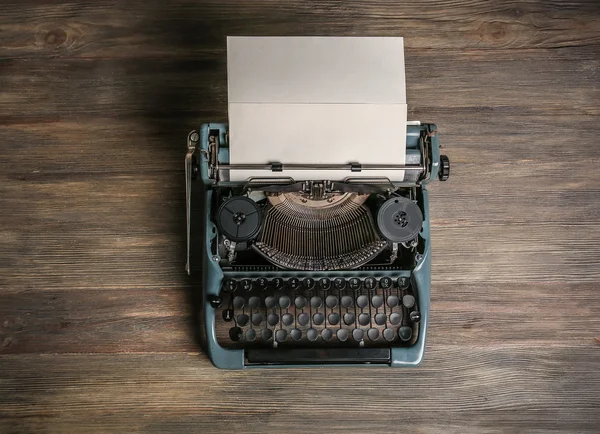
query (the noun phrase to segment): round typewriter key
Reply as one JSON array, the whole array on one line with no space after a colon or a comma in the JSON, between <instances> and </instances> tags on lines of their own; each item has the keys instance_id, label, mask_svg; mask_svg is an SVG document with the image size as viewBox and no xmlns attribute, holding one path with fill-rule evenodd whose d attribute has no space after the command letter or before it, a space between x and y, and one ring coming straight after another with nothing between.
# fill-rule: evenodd
<instances>
[{"instance_id":1,"label":"round typewriter key","mask_svg":"<svg viewBox=\"0 0 600 434\"><path fill-rule=\"evenodd\" d=\"M364 280L364 285L365 289L373 289L375 288L377 283L376 279L372 277L369 277Z\"/></svg>"},{"instance_id":2,"label":"round typewriter key","mask_svg":"<svg viewBox=\"0 0 600 434\"><path fill-rule=\"evenodd\" d=\"M330 341L333 337L333 331L330 329L326 328L324 329L323 329L321 333L321 337L326 341Z\"/></svg>"},{"instance_id":3,"label":"round typewriter key","mask_svg":"<svg viewBox=\"0 0 600 434\"><path fill-rule=\"evenodd\" d=\"M287 333L286 330L280 329L278 330L277 330L275 334L275 338L277 342L281 342L285 341L287 337Z\"/></svg>"},{"instance_id":4,"label":"round typewriter key","mask_svg":"<svg viewBox=\"0 0 600 434\"><path fill-rule=\"evenodd\" d=\"M339 323L340 319L340 315L337 313L332 313L328 315L328 322L332 325L336 325Z\"/></svg>"},{"instance_id":5,"label":"round typewriter key","mask_svg":"<svg viewBox=\"0 0 600 434\"><path fill-rule=\"evenodd\" d=\"M234 292L237 288L237 282L233 279L227 279L224 283L224 290L228 292Z\"/></svg>"},{"instance_id":6,"label":"round typewriter key","mask_svg":"<svg viewBox=\"0 0 600 434\"><path fill-rule=\"evenodd\" d=\"M309 322L310 318L309 314L305 313L300 313L302 314L298 315L298 323L302 326L306 326Z\"/></svg>"},{"instance_id":7,"label":"round typewriter key","mask_svg":"<svg viewBox=\"0 0 600 434\"><path fill-rule=\"evenodd\" d=\"M268 341L272 338L272 330L268 329L263 329L261 333L261 336L263 340Z\"/></svg>"},{"instance_id":8,"label":"round typewriter key","mask_svg":"<svg viewBox=\"0 0 600 434\"><path fill-rule=\"evenodd\" d=\"M237 322L239 326L243 327L247 324L249 320L249 316L246 314L239 314L237 317Z\"/></svg>"},{"instance_id":9,"label":"round typewriter key","mask_svg":"<svg viewBox=\"0 0 600 434\"><path fill-rule=\"evenodd\" d=\"M331 309L335 308L338 304L338 297L336 296L331 295L326 297L326 301L325 302L327 307Z\"/></svg>"},{"instance_id":10,"label":"round typewriter key","mask_svg":"<svg viewBox=\"0 0 600 434\"><path fill-rule=\"evenodd\" d=\"M295 290L299 288L300 284L300 280L297 278L290 278L287 283L289 288L292 290Z\"/></svg>"},{"instance_id":11,"label":"round typewriter key","mask_svg":"<svg viewBox=\"0 0 600 434\"><path fill-rule=\"evenodd\" d=\"M384 301L383 297L379 295L374 295L371 300L373 307L378 308L382 307L384 302Z\"/></svg>"},{"instance_id":12,"label":"round typewriter key","mask_svg":"<svg viewBox=\"0 0 600 434\"><path fill-rule=\"evenodd\" d=\"M348 331L345 329L338 329L336 333L337 339L342 342L344 342L347 340L348 336Z\"/></svg>"},{"instance_id":13,"label":"round typewriter key","mask_svg":"<svg viewBox=\"0 0 600 434\"><path fill-rule=\"evenodd\" d=\"M302 332L300 329L296 328L295 328L291 330L290 335L293 341L298 341L300 340L302 336Z\"/></svg>"},{"instance_id":14,"label":"round typewriter key","mask_svg":"<svg viewBox=\"0 0 600 434\"><path fill-rule=\"evenodd\" d=\"M322 305L322 301L321 297L316 296L312 296L310 301L311 305L312 308L315 309L320 308Z\"/></svg>"},{"instance_id":15,"label":"round typewriter key","mask_svg":"<svg viewBox=\"0 0 600 434\"><path fill-rule=\"evenodd\" d=\"M343 278L342 278L339 277L334 279L334 288L337 289L344 289L346 286L346 280Z\"/></svg>"},{"instance_id":16,"label":"round typewriter key","mask_svg":"<svg viewBox=\"0 0 600 434\"><path fill-rule=\"evenodd\" d=\"M279 299L279 306L284 309L286 309L290 306L291 302L290 298L287 296L281 296Z\"/></svg>"},{"instance_id":17,"label":"round typewriter key","mask_svg":"<svg viewBox=\"0 0 600 434\"><path fill-rule=\"evenodd\" d=\"M282 316L282 322L285 326L289 326L293 324L294 320L294 318L292 314L287 313L283 315Z\"/></svg>"},{"instance_id":18,"label":"round typewriter key","mask_svg":"<svg viewBox=\"0 0 600 434\"><path fill-rule=\"evenodd\" d=\"M359 278L355 277L354 277L350 279L349 278L348 285L351 290L356 290L360 288L361 283Z\"/></svg>"},{"instance_id":19,"label":"round typewriter key","mask_svg":"<svg viewBox=\"0 0 600 434\"><path fill-rule=\"evenodd\" d=\"M358 317L358 321L361 326L365 326L369 324L370 322L370 315L366 313L361 313Z\"/></svg>"},{"instance_id":20,"label":"round typewriter key","mask_svg":"<svg viewBox=\"0 0 600 434\"><path fill-rule=\"evenodd\" d=\"M255 309L259 307L260 305L260 298L255 296L249 298L248 304L250 308Z\"/></svg>"},{"instance_id":21,"label":"round typewriter key","mask_svg":"<svg viewBox=\"0 0 600 434\"><path fill-rule=\"evenodd\" d=\"M270 309L275 307L276 303L276 301L275 297L271 296L267 296L265 299L265 306Z\"/></svg>"},{"instance_id":22,"label":"round typewriter key","mask_svg":"<svg viewBox=\"0 0 600 434\"><path fill-rule=\"evenodd\" d=\"M234 313L233 309L226 309L224 310L223 311L222 316L225 322L226 321L228 322L233 320Z\"/></svg>"},{"instance_id":23,"label":"round typewriter key","mask_svg":"<svg viewBox=\"0 0 600 434\"><path fill-rule=\"evenodd\" d=\"M271 326L275 326L279 321L279 315L278 315L274 313L270 313L267 318L267 323Z\"/></svg>"},{"instance_id":24,"label":"round typewriter key","mask_svg":"<svg viewBox=\"0 0 600 434\"><path fill-rule=\"evenodd\" d=\"M319 284L320 288L326 290L331 288L331 282L329 278L324 277L319 279Z\"/></svg>"},{"instance_id":25,"label":"round typewriter key","mask_svg":"<svg viewBox=\"0 0 600 434\"><path fill-rule=\"evenodd\" d=\"M245 301L243 297L237 296L233 298L233 304L234 308L238 309L242 309L244 307L245 303Z\"/></svg>"},{"instance_id":26,"label":"round typewriter key","mask_svg":"<svg viewBox=\"0 0 600 434\"><path fill-rule=\"evenodd\" d=\"M229 331L229 336L232 341L238 341L242 338L243 332L242 334L242 329L239 327L232 327Z\"/></svg>"},{"instance_id":27,"label":"round typewriter key","mask_svg":"<svg viewBox=\"0 0 600 434\"><path fill-rule=\"evenodd\" d=\"M246 340L251 342L255 340L256 336L256 331L253 329L248 329L245 334Z\"/></svg>"},{"instance_id":28,"label":"round typewriter key","mask_svg":"<svg viewBox=\"0 0 600 434\"><path fill-rule=\"evenodd\" d=\"M370 340L374 341L378 339L379 335L379 330L375 328L372 328L368 330L367 335Z\"/></svg>"},{"instance_id":29,"label":"round typewriter key","mask_svg":"<svg viewBox=\"0 0 600 434\"><path fill-rule=\"evenodd\" d=\"M386 315L382 313L377 313L374 318L377 325L383 325L385 324L387 320L387 316Z\"/></svg>"},{"instance_id":30,"label":"round typewriter key","mask_svg":"<svg viewBox=\"0 0 600 434\"><path fill-rule=\"evenodd\" d=\"M420 322L421 318L421 315L419 311L412 311L409 316L411 321L415 323L416 323Z\"/></svg>"},{"instance_id":31,"label":"round typewriter key","mask_svg":"<svg viewBox=\"0 0 600 434\"><path fill-rule=\"evenodd\" d=\"M268 286L268 280L265 278L259 278L255 280L255 287L261 290L265 290Z\"/></svg>"},{"instance_id":32,"label":"round typewriter key","mask_svg":"<svg viewBox=\"0 0 600 434\"><path fill-rule=\"evenodd\" d=\"M354 340L359 342L363 340L364 335L364 331L361 329L354 329L352 332L352 336Z\"/></svg>"},{"instance_id":33,"label":"round typewriter key","mask_svg":"<svg viewBox=\"0 0 600 434\"><path fill-rule=\"evenodd\" d=\"M393 283L392 279L388 277L384 277L380 279L379 284L382 289L388 289L392 287Z\"/></svg>"},{"instance_id":34,"label":"round typewriter key","mask_svg":"<svg viewBox=\"0 0 600 434\"><path fill-rule=\"evenodd\" d=\"M324 314L319 312L313 315L313 320L314 324L319 325L323 324L325 317L324 319Z\"/></svg>"},{"instance_id":35,"label":"round typewriter key","mask_svg":"<svg viewBox=\"0 0 600 434\"><path fill-rule=\"evenodd\" d=\"M263 319L262 315L259 313L254 313L252 316L252 322L255 326L259 326L262 323Z\"/></svg>"},{"instance_id":36,"label":"round typewriter key","mask_svg":"<svg viewBox=\"0 0 600 434\"><path fill-rule=\"evenodd\" d=\"M302 284L303 282L303 287L306 289L313 289L315 285L315 280L312 278L304 278Z\"/></svg>"},{"instance_id":37,"label":"round typewriter key","mask_svg":"<svg viewBox=\"0 0 600 434\"><path fill-rule=\"evenodd\" d=\"M398 296L394 295L392 295L387 297L387 305L391 308L397 307L399 303L399 299Z\"/></svg>"},{"instance_id":38,"label":"round typewriter key","mask_svg":"<svg viewBox=\"0 0 600 434\"><path fill-rule=\"evenodd\" d=\"M281 289L283 286L284 282L282 278L274 278L271 282L271 286L275 289Z\"/></svg>"},{"instance_id":39,"label":"round typewriter key","mask_svg":"<svg viewBox=\"0 0 600 434\"><path fill-rule=\"evenodd\" d=\"M346 325L350 325L354 324L355 320L355 315L352 313L345 313L343 317L344 322Z\"/></svg>"},{"instance_id":40,"label":"round typewriter key","mask_svg":"<svg viewBox=\"0 0 600 434\"><path fill-rule=\"evenodd\" d=\"M252 288L252 283L250 279L243 279L241 282L241 286L242 290L246 291L250 291Z\"/></svg>"},{"instance_id":41,"label":"round typewriter key","mask_svg":"<svg viewBox=\"0 0 600 434\"><path fill-rule=\"evenodd\" d=\"M407 294L408 295L404 295L402 299L403 305L408 308L412 308L414 305L415 304L415 300L414 296Z\"/></svg>"},{"instance_id":42,"label":"round typewriter key","mask_svg":"<svg viewBox=\"0 0 600 434\"><path fill-rule=\"evenodd\" d=\"M310 328L307 332L307 337L309 341L314 341L317 339L318 335L318 333L316 329Z\"/></svg>"},{"instance_id":43,"label":"round typewriter key","mask_svg":"<svg viewBox=\"0 0 600 434\"><path fill-rule=\"evenodd\" d=\"M395 334L394 330L390 328L385 328L387 329L384 329L382 334L383 336L386 341L390 341L394 340L395 336Z\"/></svg>"},{"instance_id":44,"label":"round typewriter key","mask_svg":"<svg viewBox=\"0 0 600 434\"><path fill-rule=\"evenodd\" d=\"M367 307L369 303L369 300L367 296L363 295L362 295L358 297L356 303L358 307L363 308Z\"/></svg>"},{"instance_id":45,"label":"round typewriter key","mask_svg":"<svg viewBox=\"0 0 600 434\"><path fill-rule=\"evenodd\" d=\"M399 336L402 341L407 341L411 339L412 335L412 331L411 327L407 326L403 326L399 328L398 332Z\"/></svg>"},{"instance_id":46,"label":"round typewriter key","mask_svg":"<svg viewBox=\"0 0 600 434\"><path fill-rule=\"evenodd\" d=\"M299 296L295 298L294 303L297 309L302 309L306 306L306 302L307 302L306 298L302 296Z\"/></svg>"},{"instance_id":47,"label":"round typewriter key","mask_svg":"<svg viewBox=\"0 0 600 434\"><path fill-rule=\"evenodd\" d=\"M399 325L402 319L402 317L400 313L395 312L390 315L390 323L393 325Z\"/></svg>"},{"instance_id":48,"label":"round typewriter key","mask_svg":"<svg viewBox=\"0 0 600 434\"><path fill-rule=\"evenodd\" d=\"M408 288L410 280L406 277L399 277L397 280L397 284L400 289L404 289Z\"/></svg>"},{"instance_id":49,"label":"round typewriter key","mask_svg":"<svg viewBox=\"0 0 600 434\"><path fill-rule=\"evenodd\" d=\"M341 299L341 303L342 307L347 308L351 307L353 304L353 298L349 296L343 296Z\"/></svg>"}]
</instances>

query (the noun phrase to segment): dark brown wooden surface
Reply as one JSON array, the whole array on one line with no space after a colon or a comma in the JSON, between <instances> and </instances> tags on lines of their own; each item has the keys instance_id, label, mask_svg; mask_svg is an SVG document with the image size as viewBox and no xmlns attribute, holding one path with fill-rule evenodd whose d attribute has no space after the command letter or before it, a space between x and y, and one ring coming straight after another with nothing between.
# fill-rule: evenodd
<instances>
[{"instance_id":1,"label":"dark brown wooden surface","mask_svg":"<svg viewBox=\"0 0 600 434\"><path fill-rule=\"evenodd\" d=\"M51 2L20 0L0 3L0 432L52 431L343 432L600 432L600 122L600 7L597 2L482 2L453 0L406 5L385 1L210 1ZM431 323L425 362L417 369L317 369L232 372L214 370L195 342L189 300L190 285L184 273L184 143L187 132L205 121L226 119L225 35L404 35L409 118L436 122L453 170L449 182L431 187L433 262Z\"/></svg>"}]
</instances>

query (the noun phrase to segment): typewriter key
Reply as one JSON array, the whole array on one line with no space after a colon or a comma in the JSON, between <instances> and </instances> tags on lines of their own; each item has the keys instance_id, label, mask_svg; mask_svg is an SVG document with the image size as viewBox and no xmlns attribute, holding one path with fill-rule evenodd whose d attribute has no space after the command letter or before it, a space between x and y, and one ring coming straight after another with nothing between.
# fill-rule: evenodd
<instances>
[{"instance_id":1,"label":"typewriter key","mask_svg":"<svg viewBox=\"0 0 600 434\"><path fill-rule=\"evenodd\" d=\"M292 290L295 290L299 288L300 284L300 280L297 278L290 278L288 281L288 288Z\"/></svg>"},{"instance_id":2,"label":"typewriter key","mask_svg":"<svg viewBox=\"0 0 600 434\"><path fill-rule=\"evenodd\" d=\"M297 309L302 309L306 306L306 302L307 302L306 298L302 296L299 296L295 298L294 303Z\"/></svg>"},{"instance_id":3,"label":"typewriter key","mask_svg":"<svg viewBox=\"0 0 600 434\"><path fill-rule=\"evenodd\" d=\"M309 314L305 313L300 313L302 314L298 315L298 322L301 326L305 326L308 325L310 319Z\"/></svg>"},{"instance_id":4,"label":"typewriter key","mask_svg":"<svg viewBox=\"0 0 600 434\"><path fill-rule=\"evenodd\" d=\"M307 278L303 279L303 287L306 289L313 289L315 285L315 280L312 278Z\"/></svg>"},{"instance_id":5,"label":"typewriter key","mask_svg":"<svg viewBox=\"0 0 600 434\"><path fill-rule=\"evenodd\" d=\"M238 309L242 309L244 307L245 303L245 301L243 297L237 296L233 298L233 304L234 308Z\"/></svg>"},{"instance_id":6,"label":"typewriter key","mask_svg":"<svg viewBox=\"0 0 600 434\"><path fill-rule=\"evenodd\" d=\"M271 283L272 287L275 289L281 289L283 286L284 282L282 278L274 278Z\"/></svg>"},{"instance_id":7,"label":"typewriter key","mask_svg":"<svg viewBox=\"0 0 600 434\"><path fill-rule=\"evenodd\" d=\"M347 308L351 307L353 304L353 298L349 296L343 296L341 299L341 303L342 307Z\"/></svg>"},{"instance_id":8,"label":"typewriter key","mask_svg":"<svg viewBox=\"0 0 600 434\"><path fill-rule=\"evenodd\" d=\"M411 327L407 326L403 326L399 328L398 332L400 339L404 341L408 341L411 339L412 335L412 331Z\"/></svg>"},{"instance_id":9,"label":"typewriter key","mask_svg":"<svg viewBox=\"0 0 600 434\"><path fill-rule=\"evenodd\" d=\"M287 296L281 296L279 299L279 306L284 309L286 309L290 306L291 302L290 298Z\"/></svg>"},{"instance_id":10,"label":"typewriter key","mask_svg":"<svg viewBox=\"0 0 600 434\"><path fill-rule=\"evenodd\" d=\"M355 315L352 313L345 313L343 317L344 322L346 325L350 325L354 324L355 320Z\"/></svg>"},{"instance_id":11,"label":"typewriter key","mask_svg":"<svg viewBox=\"0 0 600 434\"><path fill-rule=\"evenodd\" d=\"M328 322L332 325L336 325L339 323L340 319L340 315L337 313L330 313L328 317Z\"/></svg>"},{"instance_id":12,"label":"typewriter key","mask_svg":"<svg viewBox=\"0 0 600 434\"><path fill-rule=\"evenodd\" d=\"M307 332L307 337L309 341L314 341L317 339L318 335L318 333L316 329L310 328Z\"/></svg>"},{"instance_id":13,"label":"typewriter key","mask_svg":"<svg viewBox=\"0 0 600 434\"><path fill-rule=\"evenodd\" d=\"M227 322L232 321L234 314L234 313L233 309L226 309L222 311L222 316L225 322L226 320Z\"/></svg>"},{"instance_id":14,"label":"typewriter key","mask_svg":"<svg viewBox=\"0 0 600 434\"><path fill-rule=\"evenodd\" d=\"M325 302L327 307L331 309L335 308L338 304L338 297L336 296L331 295L326 297L326 301Z\"/></svg>"},{"instance_id":15,"label":"typewriter key","mask_svg":"<svg viewBox=\"0 0 600 434\"><path fill-rule=\"evenodd\" d=\"M402 319L402 315L399 313L395 312L390 315L390 323L393 325L399 325Z\"/></svg>"},{"instance_id":16,"label":"typewriter key","mask_svg":"<svg viewBox=\"0 0 600 434\"><path fill-rule=\"evenodd\" d=\"M334 279L334 288L340 290L345 289L346 285L346 280L343 278L339 278L339 277Z\"/></svg>"},{"instance_id":17,"label":"typewriter key","mask_svg":"<svg viewBox=\"0 0 600 434\"><path fill-rule=\"evenodd\" d=\"M379 295L374 295L376 296L373 296L371 301L373 306L373 307L378 308L382 307L384 302L384 301L383 297Z\"/></svg>"},{"instance_id":18,"label":"typewriter key","mask_svg":"<svg viewBox=\"0 0 600 434\"><path fill-rule=\"evenodd\" d=\"M387 329L384 329L382 334L385 340L388 341L393 341L395 337L395 333L393 329L389 328L385 328Z\"/></svg>"},{"instance_id":19,"label":"typewriter key","mask_svg":"<svg viewBox=\"0 0 600 434\"><path fill-rule=\"evenodd\" d=\"M365 326L369 324L370 322L370 315L367 313L361 313L358 317L358 321L361 326Z\"/></svg>"},{"instance_id":20,"label":"typewriter key","mask_svg":"<svg viewBox=\"0 0 600 434\"><path fill-rule=\"evenodd\" d=\"M291 330L290 335L293 341L298 341L300 340L302 336L302 332L300 329L296 328L295 328Z\"/></svg>"},{"instance_id":21,"label":"typewriter key","mask_svg":"<svg viewBox=\"0 0 600 434\"><path fill-rule=\"evenodd\" d=\"M368 338L373 341L375 341L378 339L379 335L379 330L375 328L370 328L367 333Z\"/></svg>"},{"instance_id":22,"label":"typewriter key","mask_svg":"<svg viewBox=\"0 0 600 434\"><path fill-rule=\"evenodd\" d=\"M399 303L399 299L398 296L394 295L392 295L387 298L387 305L391 308L397 307Z\"/></svg>"},{"instance_id":23,"label":"typewriter key","mask_svg":"<svg viewBox=\"0 0 600 434\"><path fill-rule=\"evenodd\" d=\"M377 325L383 325L385 324L387 320L387 316L386 315L382 313L377 313L374 318Z\"/></svg>"},{"instance_id":24,"label":"typewriter key","mask_svg":"<svg viewBox=\"0 0 600 434\"><path fill-rule=\"evenodd\" d=\"M321 333L321 337L326 341L330 341L331 340L333 336L333 331L330 329L327 328L323 329Z\"/></svg>"},{"instance_id":25,"label":"typewriter key","mask_svg":"<svg viewBox=\"0 0 600 434\"><path fill-rule=\"evenodd\" d=\"M253 329L248 329L245 334L246 340L250 342L254 341L256 337L256 331Z\"/></svg>"},{"instance_id":26,"label":"typewriter key","mask_svg":"<svg viewBox=\"0 0 600 434\"><path fill-rule=\"evenodd\" d=\"M421 318L421 315L419 311L412 311L409 316L411 321L415 323L416 323L420 322Z\"/></svg>"},{"instance_id":27,"label":"typewriter key","mask_svg":"<svg viewBox=\"0 0 600 434\"><path fill-rule=\"evenodd\" d=\"M239 341L242 337L242 329L239 327L232 327L229 331L229 336L232 341Z\"/></svg>"},{"instance_id":28,"label":"typewriter key","mask_svg":"<svg viewBox=\"0 0 600 434\"><path fill-rule=\"evenodd\" d=\"M265 306L270 309L274 308L276 304L276 302L275 297L271 296L267 296L265 299Z\"/></svg>"},{"instance_id":29,"label":"typewriter key","mask_svg":"<svg viewBox=\"0 0 600 434\"><path fill-rule=\"evenodd\" d=\"M230 292L234 292L237 288L237 282L233 279L227 279L224 284L224 287L225 291Z\"/></svg>"},{"instance_id":30,"label":"typewriter key","mask_svg":"<svg viewBox=\"0 0 600 434\"><path fill-rule=\"evenodd\" d=\"M319 279L319 285L321 289L327 290L331 288L331 282L329 278L324 277L324 278Z\"/></svg>"},{"instance_id":31,"label":"typewriter key","mask_svg":"<svg viewBox=\"0 0 600 434\"><path fill-rule=\"evenodd\" d=\"M254 313L252 316L252 322L255 326L259 326L262 322L263 320L263 316L259 313Z\"/></svg>"},{"instance_id":32,"label":"typewriter key","mask_svg":"<svg viewBox=\"0 0 600 434\"><path fill-rule=\"evenodd\" d=\"M310 301L311 305L312 308L315 309L320 308L322 305L322 301L321 297L316 296L312 296Z\"/></svg>"},{"instance_id":33,"label":"typewriter key","mask_svg":"<svg viewBox=\"0 0 600 434\"><path fill-rule=\"evenodd\" d=\"M345 329L339 329L336 333L337 339L342 342L344 342L347 340L348 336L348 331Z\"/></svg>"},{"instance_id":34,"label":"typewriter key","mask_svg":"<svg viewBox=\"0 0 600 434\"><path fill-rule=\"evenodd\" d=\"M414 296L407 294L408 295L404 295L402 299L403 305L408 308L412 308L414 305L415 304L415 300Z\"/></svg>"},{"instance_id":35,"label":"typewriter key","mask_svg":"<svg viewBox=\"0 0 600 434\"><path fill-rule=\"evenodd\" d=\"M372 277L369 277L364 280L364 285L365 289L373 289L375 288L377 283L376 279Z\"/></svg>"},{"instance_id":36,"label":"typewriter key","mask_svg":"<svg viewBox=\"0 0 600 434\"><path fill-rule=\"evenodd\" d=\"M287 313L283 315L282 316L282 322L285 326L289 326L293 324L294 318L292 314Z\"/></svg>"},{"instance_id":37,"label":"typewriter key","mask_svg":"<svg viewBox=\"0 0 600 434\"><path fill-rule=\"evenodd\" d=\"M379 284L382 289L388 289L392 287L393 283L392 279L388 277L384 277L380 280Z\"/></svg>"},{"instance_id":38,"label":"typewriter key","mask_svg":"<svg viewBox=\"0 0 600 434\"><path fill-rule=\"evenodd\" d=\"M249 316L246 314L239 314L237 317L237 322L239 326L243 327L247 324L249 320Z\"/></svg>"},{"instance_id":39,"label":"typewriter key","mask_svg":"<svg viewBox=\"0 0 600 434\"><path fill-rule=\"evenodd\" d=\"M363 340L364 335L364 331L361 329L354 329L352 332L352 336L354 340L359 342Z\"/></svg>"},{"instance_id":40,"label":"typewriter key","mask_svg":"<svg viewBox=\"0 0 600 434\"><path fill-rule=\"evenodd\" d=\"M275 334L275 338L277 342L283 342L285 341L287 337L287 333L286 330L280 329L278 330L277 330Z\"/></svg>"},{"instance_id":41,"label":"typewriter key","mask_svg":"<svg viewBox=\"0 0 600 434\"><path fill-rule=\"evenodd\" d=\"M268 280L265 278L258 278L257 280L256 278L255 284L256 288L260 289L261 290L265 290L268 286Z\"/></svg>"},{"instance_id":42,"label":"typewriter key","mask_svg":"<svg viewBox=\"0 0 600 434\"><path fill-rule=\"evenodd\" d=\"M362 295L358 297L356 302L358 307L363 308L367 307L369 303L369 300L367 296L363 295Z\"/></svg>"},{"instance_id":43,"label":"typewriter key","mask_svg":"<svg viewBox=\"0 0 600 434\"><path fill-rule=\"evenodd\" d=\"M359 278L354 277L350 279L349 280L348 285L351 290L356 290L360 288L361 283Z\"/></svg>"},{"instance_id":44,"label":"typewriter key","mask_svg":"<svg viewBox=\"0 0 600 434\"><path fill-rule=\"evenodd\" d=\"M278 315L274 313L270 313L267 318L267 323L271 326L275 326L279 321L279 315Z\"/></svg>"},{"instance_id":45,"label":"typewriter key","mask_svg":"<svg viewBox=\"0 0 600 434\"><path fill-rule=\"evenodd\" d=\"M255 296L252 297L251 296L248 302L250 308L255 309L259 307L260 305L260 298Z\"/></svg>"},{"instance_id":46,"label":"typewriter key","mask_svg":"<svg viewBox=\"0 0 600 434\"><path fill-rule=\"evenodd\" d=\"M324 320L324 314L319 312L313 315L313 320L314 324L319 325L323 324Z\"/></svg>"},{"instance_id":47,"label":"typewriter key","mask_svg":"<svg viewBox=\"0 0 600 434\"><path fill-rule=\"evenodd\" d=\"M408 288L410 282L408 277L399 277L397 280L397 284L400 289L404 289Z\"/></svg>"},{"instance_id":48,"label":"typewriter key","mask_svg":"<svg viewBox=\"0 0 600 434\"><path fill-rule=\"evenodd\" d=\"M241 282L241 286L242 290L247 291L253 290L252 289L252 283L250 279L243 279Z\"/></svg>"},{"instance_id":49,"label":"typewriter key","mask_svg":"<svg viewBox=\"0 0 600 434\"><path fill-rule=\"evenodd\" d=\"M266 341L269 341L272 337L272 330L270 329L263 329L261 333L262 339Z\"/></svg>"}]
</instances>

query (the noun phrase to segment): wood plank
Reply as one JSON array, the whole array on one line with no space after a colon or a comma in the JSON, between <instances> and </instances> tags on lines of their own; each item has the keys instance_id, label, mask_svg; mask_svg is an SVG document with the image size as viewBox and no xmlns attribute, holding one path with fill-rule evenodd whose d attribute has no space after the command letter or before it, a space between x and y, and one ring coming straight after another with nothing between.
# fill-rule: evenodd
<instances>
[{"instance_id":1,"label":"wood plank","mask_svg":"<svg viewBox=\"0 0 600 434\"><path fill-rule=\"evenodd\" d=\"M304 432L315 428L325 431L367 430L378 432L396 431L398 427L417 432L522 432L528 427L535 427L535 432L596 432L600 421L600 382L596 374L599 367L598 349L522 348L452 348L432 347L424 367L397 372L379 368L345 369L290 369L252 370L245 372L217 371L210 367L206 359L195 355L57 355L5 356L0 374L0 429L23 431L46 429L62 431L74 428L89 430L131 429L147 431L190 431L213 432L236 430L247 432L264 432L268 430Z\"/></svg>"}]
</instances>

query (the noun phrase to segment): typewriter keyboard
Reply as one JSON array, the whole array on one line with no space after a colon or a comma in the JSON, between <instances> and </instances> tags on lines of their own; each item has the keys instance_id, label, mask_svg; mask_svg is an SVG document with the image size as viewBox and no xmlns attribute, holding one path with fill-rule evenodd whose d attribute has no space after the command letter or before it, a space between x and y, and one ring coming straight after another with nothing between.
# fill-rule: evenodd
<instances>
[{"instance_id":1,"label":"typewriter keyboard","mask_svg":"<svg viewBox=\"0 0 600 434\"><path fill-rule=\"evenodd\" d=\"M224 279L220 296L221 306L216 310L217 338L220 344L227 347L262 347L295 346L299 347L326 346L359 347L408 346L416 341L420 316L417 299L407 277L393 279L389 277L313 278L261 278Z\"/></svg>"}]
</instances>

